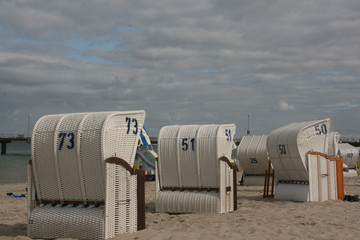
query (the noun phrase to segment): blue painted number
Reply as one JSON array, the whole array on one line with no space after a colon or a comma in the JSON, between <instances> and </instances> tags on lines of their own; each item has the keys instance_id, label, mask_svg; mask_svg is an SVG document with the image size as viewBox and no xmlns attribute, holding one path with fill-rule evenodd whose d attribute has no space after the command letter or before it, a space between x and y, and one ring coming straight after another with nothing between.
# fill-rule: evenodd
<instances>
[{"instance_id":1,"label":"blue painted number","mask_svg":"<svg viewBox=\"0 0 360 240\"><path fill-rule=\"evenodd\" d=\"M182 141L182 149L183 151L187 151L189 149L188 138L183 138ZM193 139L190 139L191 146L191 150L194 151L195 147L195 138L191 138Z\"/></svg>"},{"instance_id":2,"label":"blue painted number","mask_svg":"<svg viewBox=\"0 0 360 240\"><path fill-rule=\"evenodd\" d=\"M136 135L138 132L138 123L136 118L132 118L126 117L127 127L127 134L129 134L131 126L131 123L134 123L134 127L136 129L131 132Z\"/></svg>"},{"instance_id":3,"label":"blue painted number","mask_svg":"<svg viewBox=\"0 0 360 240\"><path fill-rule=\"evenodd\" d=\"M71 149L70 150L74 148L75 144L74 142L75 134L71 132L69 133L61 132L60 134L59 132L58 138L60 138L59 150L62 150L64 144L65 138L67 138L69 142L69 145L67 145L67 149Z\"/></svg>"},{"instance_id":4,"label":"blue painted number","mask_svg":"<svg viewBox=\"0 0 360 240\"><path fill-rule=\"evenodd\" d=\"M226 139L227 141L231 141L232 136L231 133L231 129L225 129L225 133Z\"/></svg>"},{"instance_id":5,"label":"blue painted number","mask_svg":"<svg viewBox=\"0 0 360 240\"><path fill-rule=\"evenodd\" d=\"M281 155L285 155L286 153L286 149L285 144L279 144L279 150Z\"/></svg>"},{"instance_id":6,"label":"blue painted number","mask_svg":"<svg viewBox=\"0 0 360 240\"><path fill-rule=\"evenodd\" d=\"M316 125L315 128L316 135L327 134L327 128L326 124L322 124L320 125Z\"/></svg>"}]
</instances>

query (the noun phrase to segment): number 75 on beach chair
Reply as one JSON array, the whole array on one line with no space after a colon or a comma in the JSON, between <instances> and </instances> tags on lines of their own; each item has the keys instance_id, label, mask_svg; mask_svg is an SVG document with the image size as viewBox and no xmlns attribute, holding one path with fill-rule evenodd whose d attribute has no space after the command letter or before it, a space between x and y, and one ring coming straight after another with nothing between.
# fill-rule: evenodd
<instances>
[{"instance_id":1,"label":"number 75 on beach chair","mask_svg":"<svg viewBox=\"0 0 360 240\"><path fill-rule=\"evenodd\" d=\"M66 238L89 239L103 239L112 238L121 233L130 233L145 228L144 171L132 169L140 134L145 118L145 111L129 111L125 112L103 112L48 115L39 119L35 125L32 136L32 159L29 163L28 172L28 187L29 191L28 204L28 236L34 238Z\"/></svg>"}]
</instances>

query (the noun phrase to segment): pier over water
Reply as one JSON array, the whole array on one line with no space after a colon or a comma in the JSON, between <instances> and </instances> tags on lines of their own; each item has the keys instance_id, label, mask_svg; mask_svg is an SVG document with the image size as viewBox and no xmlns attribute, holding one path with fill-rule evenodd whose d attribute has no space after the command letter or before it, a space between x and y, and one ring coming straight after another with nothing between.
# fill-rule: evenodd
<instances>
[{"instance_id":1,"label":"pier over water","mask_svg":"<svg viewBox=\"0 0 360 240\"><path fill-rule=\"evenodd\" d=\"M7 144L12 142L15 141L24 141L30 144L31 142L31 134L0 134L1 151L1 155L6 155L6 150ZM158 141L157 136L155 137L150 137L150 142L151 140L152 145L157 145ZM234 140L237 146L238 145L239 145L241 138L235 138Z\"/></svg>"},{"instance_id":2,"label":"pier over water","mask_svg":"<svg viewBox=\"0 0 360 240\"><path fill-rule=\"evenodd\" d=\"M12 142L15 141L24 141L30 144L31 142L31 135L23 134L0 134L1 151L1 155L5 155L6 153L6 148L7 144Z\"/></svg>"}]
</instances>

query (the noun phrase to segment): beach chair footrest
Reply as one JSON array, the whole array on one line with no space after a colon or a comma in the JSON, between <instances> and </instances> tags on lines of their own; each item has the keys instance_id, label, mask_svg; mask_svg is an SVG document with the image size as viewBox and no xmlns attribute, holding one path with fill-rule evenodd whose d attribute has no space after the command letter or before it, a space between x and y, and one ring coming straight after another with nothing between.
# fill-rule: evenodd
<instances>
[{"instance_id":1,"label":"beach chair footrest","mask_svg":"<svg viewBox=\"0 0 360 240\"><path fill-rule=\"evenodd\" d=\"M104 206L100 206L100 207L92 205L88 206L81 206L73 207L72 205L64 206L59 204L55 206L49 205L35 207L30 214L28 225L28 236L32 238L66 238L89 239L103 239L105 221Z\"/></svg>"},{"instance_id":2,"label":"beach chair footrest","mask_svg":"<svg viewBox=\"0 0 360 240\"><path fill-rule=\"evenodd\" d=\"M204 192L196 191L173 191L160 191L156 203L156 211L159 212L185 213L193 212L220 213L220 202L219 193L216 191L211 192L203 191Z\"/></svg>"}]
</instances>

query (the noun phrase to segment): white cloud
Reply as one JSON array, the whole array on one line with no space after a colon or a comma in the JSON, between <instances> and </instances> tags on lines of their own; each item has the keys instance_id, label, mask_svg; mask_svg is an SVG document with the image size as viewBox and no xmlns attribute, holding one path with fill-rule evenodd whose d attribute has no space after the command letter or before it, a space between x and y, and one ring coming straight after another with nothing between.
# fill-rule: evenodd
<instances>
[{"instance_id":1,"label":"white cloud","mask_svg":"<svg viewBox=\"0 0 360 240\"><path fill-rule=\"evenodd\" d=\"M293 105L288 104L286 101L282 100L278 103L278 106L279 110L284 111L294 110L295 109Z\"/></svg>"},{"instance_id":2,"label":"white cloud","mask_svg":"<svg viewBox=\"0 0 360 240\"><path fill-rule=\"evenodd\" d=\"M26 117L17 123L12 122L10 117L16 108L20 117L32 113L34 121L45 114L67 112L145 109L147 113L147 128L153 136L165 124L180 124L210 122L232 122L238 125L238 134L246 132L247 113L253 114L255 134L265 134L282 124L298 121L327 117L331 108L342 112L345 116L360 114L359 107L351 100L358 99L360 88L360 50L359 46L360 32L355 30L359 24L360 12L358 0L282 1L246 1L192 0L176 1L142 0L137 1L117 0L77 0L50 1L44 0L2 0L0 5L0 102L6 102L0 106L0 125L10 131L17 131L27 126ZM360 132L356 127L352 136ZM341 125L336 129L341 133Z\"/></svg>"}]
</instances>

